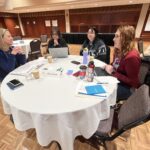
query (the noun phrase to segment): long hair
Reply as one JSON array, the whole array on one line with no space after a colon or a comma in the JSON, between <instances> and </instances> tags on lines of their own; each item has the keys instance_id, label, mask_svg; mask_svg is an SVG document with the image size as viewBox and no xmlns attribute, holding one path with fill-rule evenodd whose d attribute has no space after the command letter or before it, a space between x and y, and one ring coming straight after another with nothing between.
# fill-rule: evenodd
<instances>
[{"instance_id":1,"label":"long hair","mask_svg":"<svg viewBox=\"0 0 150 150\"><path fill-rule=\"evenodd\" d=\"M0 28L0 49L4 51L7 51L9 49L9 45L5 44L3 40L4 36L6 32L7 31L9 30L2 28Z\"/></svg>"},{"instance_id":2,"label":"long hair","mask_svg":"<svg viewBox=\"0 0 150 150\"><path fill-rule=\"evenodd\" d=\"M120 31L121 45L122 56L123 56L128 52L134 48L135 42L135 28L132 26L128 25L124 25L122 26L121 26L116 30Z\"/></svg>"},{"instance_id":3,"label":"long hair","mask_svg":"<svg viewBox=\"0 0 150 150\"><path fill-rule=\"evenodd\" d=\"M60 30L56 29L54 29L53 31L52 29L51 36L52 39L52 35L57 34L59 38L63 38L62 37Z\"/></svg>"},{"instance_id":4,"label":"long hair","mask_svg":"<svg viewBox=\"0 0 150 150\"><path fill-rule=\"evenodd\" d=\"M89 28L88 31L91 30L94 34L95 32L95 38L93 42L94 43L98 38L98 29L97 31L96 27L93 26ZM89 42L89 40L87 36L86 40L88 44Z\"/></svg>"}]
</instances>

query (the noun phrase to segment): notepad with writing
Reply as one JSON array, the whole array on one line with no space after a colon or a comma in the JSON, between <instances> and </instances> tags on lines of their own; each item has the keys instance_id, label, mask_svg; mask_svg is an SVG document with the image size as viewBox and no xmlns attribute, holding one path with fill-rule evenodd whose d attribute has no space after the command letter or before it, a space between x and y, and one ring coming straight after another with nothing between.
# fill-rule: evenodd
<instances>
[{"instance_id":1,"label":"notepad with writing","mask_svg":"<svg viewBox=\"0 0 150 150\"><path fill-rule=\"evenodd\" d=\"M100 84L96 85L85 86L86 91L88 95L102 94L106 93L105 89L101 86L103 85L98 85Z\"/></svg>"}]
</instances>

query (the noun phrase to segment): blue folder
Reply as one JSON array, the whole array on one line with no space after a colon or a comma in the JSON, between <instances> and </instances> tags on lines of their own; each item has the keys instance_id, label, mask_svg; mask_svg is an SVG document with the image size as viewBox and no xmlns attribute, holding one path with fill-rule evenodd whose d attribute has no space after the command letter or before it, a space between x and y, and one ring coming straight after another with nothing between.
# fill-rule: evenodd
<instances>
[{"instance_id":1,"label":"blue folder","mask_svg":"<svg viewBox=\"0 0 150 150\"><path fill-rule=\"evenodd\" d=\"M86 91L88 95L102 94L107 92L105 90L102 86L103 85L98 85L100 84L97 85L85 86Z\"/></svg>"}]
</instances>

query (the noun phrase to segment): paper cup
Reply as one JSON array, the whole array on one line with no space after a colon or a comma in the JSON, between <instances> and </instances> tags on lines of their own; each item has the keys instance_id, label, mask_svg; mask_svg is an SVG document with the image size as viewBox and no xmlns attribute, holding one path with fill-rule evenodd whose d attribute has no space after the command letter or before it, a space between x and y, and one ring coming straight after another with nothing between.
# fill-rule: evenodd
<instances>
[{"instance_id":1,"label":"paper cup","mask_svg":"<svg viewBox=\"0 0 150 150\"><path fill-rule=\"evenodd\" d=\"M52 63L52 56L47 56L48 63Z\"/></svg>"},{"instance_id":2,"label":"paper cup","mask_svg":"<svg viewBox=\"0 0 150 150\"><path fill-rule=\"evenodd\" d=\"M32 71L32 74L35 79L39 79L40 77L40 75L39 70L36 69Z\"/></svg>"}]
</instances>

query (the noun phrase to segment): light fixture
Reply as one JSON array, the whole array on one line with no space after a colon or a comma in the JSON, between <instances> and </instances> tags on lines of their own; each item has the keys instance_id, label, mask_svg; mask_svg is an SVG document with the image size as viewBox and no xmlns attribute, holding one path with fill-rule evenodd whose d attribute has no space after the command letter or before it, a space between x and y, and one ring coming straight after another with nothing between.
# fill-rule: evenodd
<instances>
[{"instance_id":1,"label":"light fixture","mask_svg":"<svg viewBox=\"0 0 150 150\"><path fill-rule=\"evenodd\" d=\"M132 2L134 1L130 0L129 3L134 3Z\"/></svg>"},{"instance_id":2,"label":"light fixture","mask_svg":"<svg viewBox=\"0 0 150 150\"><path fill-rule=\"evenodd\" d=\"M17 25L13 28L18 29L20 28L19 25Z\"/></svg>"}]
</instances>

